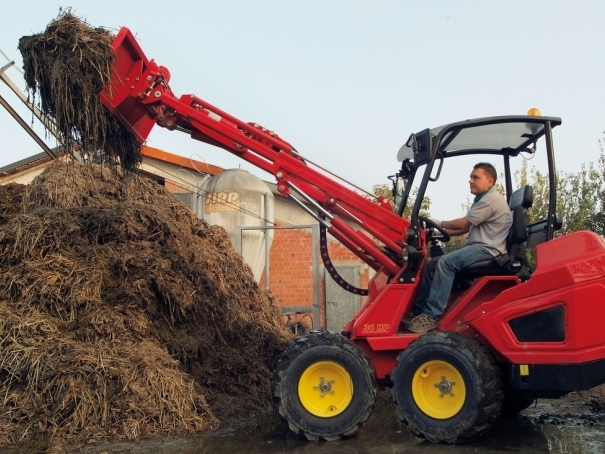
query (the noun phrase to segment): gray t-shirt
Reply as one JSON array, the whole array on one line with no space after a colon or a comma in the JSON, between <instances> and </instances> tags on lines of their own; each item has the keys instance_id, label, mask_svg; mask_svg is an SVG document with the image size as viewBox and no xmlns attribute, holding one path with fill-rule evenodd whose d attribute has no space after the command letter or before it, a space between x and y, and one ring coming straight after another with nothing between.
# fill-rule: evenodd
<instances>
[{"instance_id":1,"label":"gray t-shirt","mask_svg":"<svg viewBox=\"0 0 605 454\"><path fill-rule=\"evenodd\" d=\"M494 186L486 193L476 202L475 201L465 216L471 224L466 245L480 245L485 247L495 256L506 253L506 242L509 231L512 224L512 217L510 209L506 200L497 190Z\"/></svg>"}]
</instances>

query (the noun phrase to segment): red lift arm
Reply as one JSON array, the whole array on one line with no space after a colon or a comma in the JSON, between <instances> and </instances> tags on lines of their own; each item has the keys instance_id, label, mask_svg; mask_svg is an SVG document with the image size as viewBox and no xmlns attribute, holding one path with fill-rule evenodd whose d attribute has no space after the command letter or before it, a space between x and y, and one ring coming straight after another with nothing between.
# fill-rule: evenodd
<instances>
[{"instance_id":1,"label":"red lift arm","mask_svg":"<svg viewBox=\"0 0 605 454\"><path fill-rule=\"evenodd\" d=\"M382 198L372 201L316 169L308 165L292 146L272 132L256 124L243 122L194 95L183 95L178 99L169 88L170 73L167 68L147 59L130 30L124 27L118 33L113 44L116 55L111 85L101 92L101 99L106 108L143 143L155 124L171 130L177 129L190 133L192 138L224 149L276 176L278 192L290 197L328 228L328 232L374 269L383 271L388 275L397 275L403 267L392 257L400 257L409 222L393 213L390 202ZM296 192L327 219L322 219L292 192ZM365 231L355 230L344 219L358 223ZM380 245L365 232L376 238Z\"/></svg>"}]
</instances>

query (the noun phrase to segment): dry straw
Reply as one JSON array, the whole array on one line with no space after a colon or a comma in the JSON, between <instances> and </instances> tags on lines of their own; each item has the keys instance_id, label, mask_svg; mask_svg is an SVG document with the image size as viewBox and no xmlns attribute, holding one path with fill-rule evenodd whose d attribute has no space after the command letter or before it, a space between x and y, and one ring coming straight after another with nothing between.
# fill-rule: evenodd
<instances>
[{"instance_id":1,"label":"dry straw","mask_svg":"<svg viewBox=\"0 0 605 454\"><path fill-rule=\"evenodd\" d=\"M125 168L135 167L141 160L140 145L131 133L124 128L103 108L98 93L110 83L112 66L115 56L112 48L113 34L102 28L94 28L67 10L61 12L57 18L50 22L44 32L20 38L19 47L23 59L26 84L31 96L42 112L54 120L64 146L71 151L75 149L92 154L101 153L103 157L119 162Z\"/></svg>"},{"instance_id":2,"label":"dry straw","mask_svg":"<svg viewBox=\"0 0 605 454\"><path fill-rule=\"evenodd\" d=\"M255 283L251 270L232 247L225 231L195 218L174 196L153 181L98 166L54 164L28 186L0 186L0 396L0 446L14 444L57 452L86 443L192 433L217 427L220 421L267 406L270 401L270 378L274 362L292 338L283 327L280 314L268 294Z\"/></svg>"}]
</instances>

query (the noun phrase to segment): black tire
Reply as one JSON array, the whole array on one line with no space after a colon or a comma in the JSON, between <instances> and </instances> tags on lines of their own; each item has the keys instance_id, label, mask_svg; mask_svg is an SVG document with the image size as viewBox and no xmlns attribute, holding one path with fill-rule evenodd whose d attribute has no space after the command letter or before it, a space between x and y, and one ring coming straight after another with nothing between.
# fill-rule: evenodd
<instances>
[{"instance_id":1,"label":"black tire","mask_svg":"<svg viewBox=\"0 0 605 454\"><path fill-rule=\"evenodd\" d=\"M282 418L288 422L290 429L299 435L304 434L308 440L334 440L344 436L351 436L368 420L376 400L376 374L368 358L361 349L343 336L327 331L313 331L295 340L286 350L277 363L273 378L273 402ZM332 381L332 370L337 379ZM314 407L316 403L322 407Z\"/></svg>"},{"instance_id":2,"label":"black tire","mask_svg":"<svg viewBox=\"0 0 605 454\"><path fill-rule=\"evenodd\" d=\"M398 363L392 375L394 384L392 391L393 399L397 405L399 418L407 425L412 433L435 443L442 442L454 444L468 443L489 429L500 414L503 393L500 372L489 352L475 340L458 333L438 331L428 333L412 343L407 349L400 353L397 359Z\"/></svg>"}]
</instances>

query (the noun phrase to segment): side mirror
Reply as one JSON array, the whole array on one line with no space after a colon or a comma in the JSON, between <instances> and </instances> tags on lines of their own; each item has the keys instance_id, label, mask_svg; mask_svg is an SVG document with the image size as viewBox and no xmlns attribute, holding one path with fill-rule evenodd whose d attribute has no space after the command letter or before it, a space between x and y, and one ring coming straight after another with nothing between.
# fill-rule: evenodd
<instances>
[{"instance_id":1,"label":"side mirror","mask_svg":"<svg viewBox=\"0 0 605 454\"><path fill-rule=\"evenodd\" d=\"M396 206L399 206L402 200L404 194L406 183L409 179L413 172L414 168L414 163L407 158L403 162L400 170L397 174L388 177L392 182L392 195Z\"/></svg>"},{"instance_id":2,"label":"side mirror","mask_svg":"<svg viewBox=\"0 0 605 454\"><path fill-rule=\"evenodd\" d=\"M392 180L392 195L394 200L395 206L399 206L403 197L403 193L404 187L403 180L401 179L399 174L395 175L388 178Z\"/></svg>"}]
</instances>

